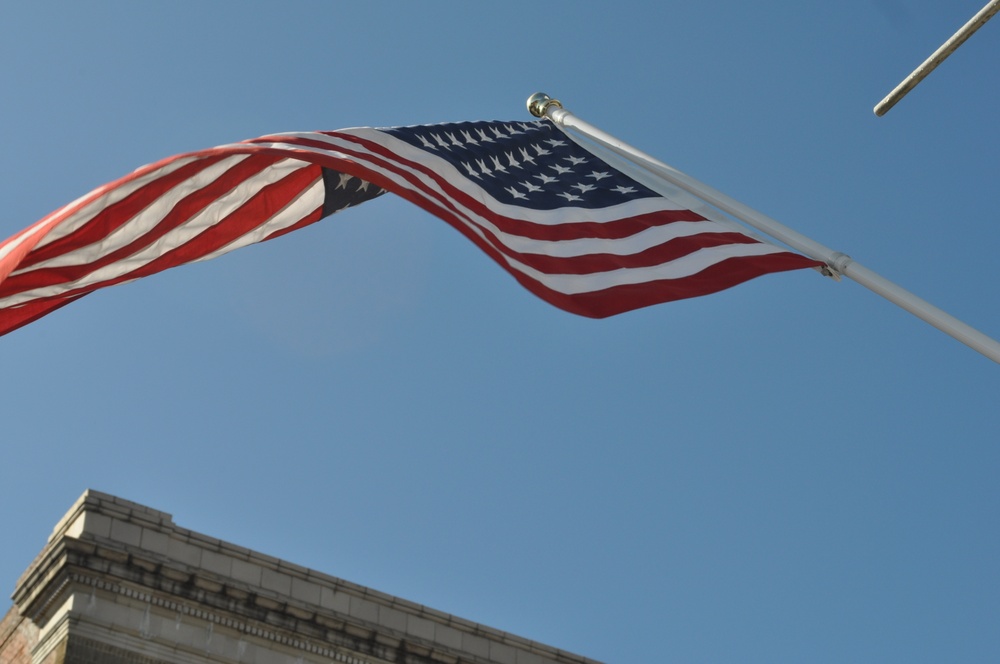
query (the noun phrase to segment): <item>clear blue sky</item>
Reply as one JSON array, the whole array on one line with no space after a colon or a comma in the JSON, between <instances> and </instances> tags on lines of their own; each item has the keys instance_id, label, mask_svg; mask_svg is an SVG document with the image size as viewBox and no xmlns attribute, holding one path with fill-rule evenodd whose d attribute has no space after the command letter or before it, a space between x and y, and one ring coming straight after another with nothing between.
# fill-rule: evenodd
<instances>
[{"instance_id":1,"label":"clear blue sky","mask_svg":"<svg viewBox=\"0 0 1000 664\"><path fill-rule=\"evenodd\" d=\"M1000 487L1000 367L855 284L833 282L809 271L770 275L722 293L597 321L570 316L535 299L454 230L400 199L385 197L279 240L95 294L3 338L0 584L8 594L61 515L88 486L171 512L178 524L511 632L606 662L988 662L1000 660ZM581 117L877 271L996 338L1000 333L997 206L1000 19L988 24L883 119L872 106L982 6L984 0L847 0L831 3L752 2L263 3L4 3L0 8L2 238L107 181L161 157L274 132L480 119L528 119L523 100L542 89Z\"/></svg>"}]
</instances>

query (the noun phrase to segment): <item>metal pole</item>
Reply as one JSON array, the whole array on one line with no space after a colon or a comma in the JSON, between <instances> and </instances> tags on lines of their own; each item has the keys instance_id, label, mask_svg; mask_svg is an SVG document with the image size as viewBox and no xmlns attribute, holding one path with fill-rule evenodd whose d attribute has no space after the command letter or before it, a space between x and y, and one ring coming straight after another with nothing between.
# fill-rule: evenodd
<instances>
[{"instance_id":1,"label":"metal pole","mask_svg":"<svg viewBox=\"0 0 1000 664\"><path fill-rule=\"evenodd\" d=\"M873 109L875 114L880 117L888 111L975 32L1000 10L1000 0L992 0L941 46L879 103Z\"/></svg>"},{"instance_id":2,"label":"metal pole","mask_svg":"<svg viewBox=\"0 0 1000 664\"><path fill-rule=\"evenodd\" d=\"M542 93L537 93L528 99L528 110L537 117L546 117L562 127L573 130L667 182L682 189L811 258L826 263L832 273L848 277L1000 364L1000 343L966 324L858 263L845 254L832 250L664 163L602 131L565 110L560 102Z\"/></svg>"}]
</instances>

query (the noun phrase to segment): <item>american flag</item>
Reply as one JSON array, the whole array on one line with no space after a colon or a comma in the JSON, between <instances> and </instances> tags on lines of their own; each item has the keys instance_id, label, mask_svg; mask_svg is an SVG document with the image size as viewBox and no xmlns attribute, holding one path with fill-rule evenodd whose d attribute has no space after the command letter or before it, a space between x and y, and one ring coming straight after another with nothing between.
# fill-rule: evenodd
<instances>
[{"instance_id":1,"label":"american flag","mask_svg":"<svg viewBox=\"0 0 1000 664\"><path fill-rule=\"evenodd\" d=\"M562 309L585 316L604 317L653 304L716 292L765 273L819 266L817 262L746 235L731 222L696 212L684 196L666 197L616 169L546 120L531 122L470 122L406 127L278 134L172 157L144 167L65 206L0 244L0 334L4 334L100 288L132 281L175 266L203 260L307 226L331 214L389 192L400 195L453 225L536 295Z\"/></svg>"}]
</instances>

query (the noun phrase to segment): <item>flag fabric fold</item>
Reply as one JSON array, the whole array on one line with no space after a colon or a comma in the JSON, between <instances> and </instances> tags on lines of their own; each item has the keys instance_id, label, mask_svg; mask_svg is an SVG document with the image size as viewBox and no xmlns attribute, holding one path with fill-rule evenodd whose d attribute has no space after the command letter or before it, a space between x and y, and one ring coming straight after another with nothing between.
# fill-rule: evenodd
<instances>
[{"instance_id":1,"label":"flag fabric fold","mask_svg":"<svg viewBox=\"0 0 1000 664\"><path fill-rule=\"evenodd\" d=\"M390 191L405 198L454 226L536 295L562 309L585 316L603 317L658 303L713 293L766 273L818 266L818 262L741 233L733 224L699 215L690 205L655 192L616 169L574 141L551 122L472 122L406 127L278 134L172 157L144 167L65 206L0 244L0 334L5 334L95 290L135 280L178 265L210 259L243 246L272 239Z\"/></svg>"}]
</instances>

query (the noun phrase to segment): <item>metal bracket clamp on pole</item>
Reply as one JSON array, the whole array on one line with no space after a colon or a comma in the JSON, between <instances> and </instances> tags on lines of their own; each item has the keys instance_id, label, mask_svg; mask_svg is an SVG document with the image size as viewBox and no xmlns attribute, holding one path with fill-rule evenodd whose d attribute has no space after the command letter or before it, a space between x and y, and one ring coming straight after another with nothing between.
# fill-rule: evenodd
<instances>
[{"instance_id":1,"label":"metal bracket clamp on pole","mask_svg":"<svg viewBox=\"0 0 1000 664\"><path fill-rule=\"evenodd\" d=\"M881 101L873 109L875 114L880 117L887 112L949 56L994 15L1000 10L1000 0L991 0L971 19L919 66Z\"/></svg>"},{"instance_id":2,"label":"metal bracket clamp on pole","mask_svg":"<svg viewBox=\"0 0 1000 664\"><path fill-rule=\"evenodd\" d=\"M602 131L565 110L560 102L542 93L536 93L527 99L528 110L536 117L547 118L559 126L577 133L641 168L653 176L684 190L763 233L806 255L827 265L832 275L844 275L871 290L994 361L1000 364L1000 343L966 324L858 263L844 253L834 251L666 164Z\"/></svg>"}]
</instances>

